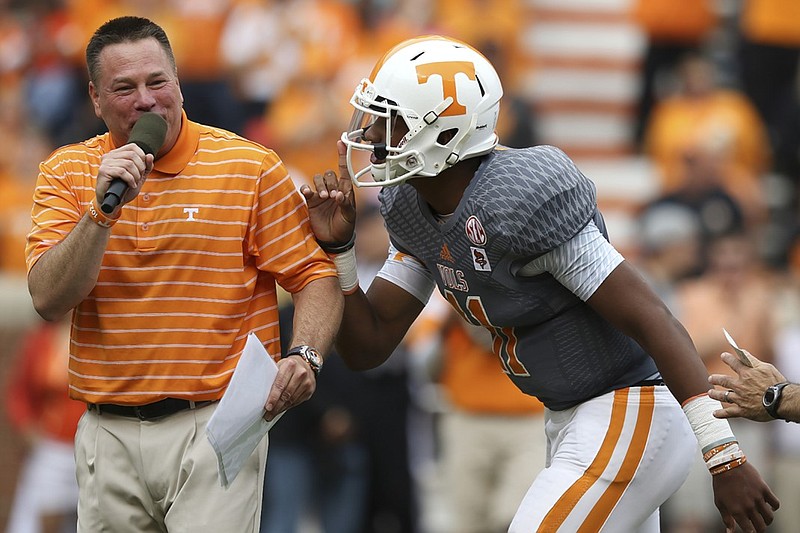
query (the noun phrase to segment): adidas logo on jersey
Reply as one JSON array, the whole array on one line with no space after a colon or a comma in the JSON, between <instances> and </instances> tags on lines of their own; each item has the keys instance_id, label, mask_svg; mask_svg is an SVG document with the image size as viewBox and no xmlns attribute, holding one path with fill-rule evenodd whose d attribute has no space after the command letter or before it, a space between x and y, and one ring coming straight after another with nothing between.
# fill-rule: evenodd
<instances>
[{"instance_id":1,"label":"adidas logo on jersey","mask_svg":"<svg viewBox=\"0 0 800 533\"><path fill-rule=\"evenodd\" d=\"M451 263L455 262L453 257L446 243L442 246L440 253L440 258L444 261L450 262Z\"/></svg>"}]
</instances>

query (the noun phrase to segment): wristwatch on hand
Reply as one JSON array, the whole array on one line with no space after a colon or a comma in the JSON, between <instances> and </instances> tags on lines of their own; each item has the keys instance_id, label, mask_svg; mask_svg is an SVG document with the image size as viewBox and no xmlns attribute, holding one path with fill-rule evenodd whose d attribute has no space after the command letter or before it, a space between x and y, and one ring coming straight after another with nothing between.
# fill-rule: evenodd
<instances>
[{"instance_id":1,"label":"wristwatch on hand","mask_svg":"<svg viewBox=\"0 0 800 533\"><path fill-rule=\"evenodd\" d=\"M292 348L285 353L282 358L285 358L294 355L299 355L310 367L316 376L318 376L322 368L323 363L323 359L315 349L307 345L300 345Z\"/></svg>"},{"instance_id":2,"label":"wristwatch on hand","mask_svg":"<svg viewBox=\"0 0 800 533\"><path fill-rule=\"evenodd\" d=\"M782 419L778 414L778 410L782 397L782 391L790 382L781 382L767 388L763 396L762 403L769 415L775 419Z\"/></svg>"}]
</instances>

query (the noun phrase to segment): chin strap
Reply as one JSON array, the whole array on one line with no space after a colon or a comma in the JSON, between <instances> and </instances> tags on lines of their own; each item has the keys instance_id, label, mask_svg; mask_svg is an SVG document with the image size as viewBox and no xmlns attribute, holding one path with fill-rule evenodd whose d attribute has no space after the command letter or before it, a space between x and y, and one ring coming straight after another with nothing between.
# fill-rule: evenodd
<instances>
[{"instance_id":1,"label":"chin strap","mask_svg":"<svg viewBox=\"0 0 800 533\"><path fill-rule=\"evenodd\" d=\"M455 141L451 152L445 160L446 168L448 168L459 162L461 149L469 139L477 123L477 114L473 114L469 126L458 132L454 139Z\"/></svg>"}]
</instances>

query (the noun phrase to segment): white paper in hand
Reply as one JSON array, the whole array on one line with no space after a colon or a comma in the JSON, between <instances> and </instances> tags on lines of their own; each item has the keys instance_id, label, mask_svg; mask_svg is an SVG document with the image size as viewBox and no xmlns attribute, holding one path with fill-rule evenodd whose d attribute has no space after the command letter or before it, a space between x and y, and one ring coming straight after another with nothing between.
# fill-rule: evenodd
<instances>
[{"instance_id":1,"label":"white paper in hand","mask_svg":"<svg viewBox=\"0 0 800 533\"><path fill-rule=\"evenodd\" d=\"M752 362L750 361L746 351L740 348L724 327L723 329L724 335L731 346L739 359L744 365L752 368L753 366Z\"/></svg>"},{"instance_id":2,"label":"white paper in hand","mask_svg":"<svg viewBox=\"0 0 800 533\"><path fill-rule=\"evenodd\" d=\"M267 432L283 413L274 418L271 422L266 422L263 418L267 398L278 371L277 366L255 334L249 333L243 352L235 369L229 385L212 417L207 425L206 434L217 456L220 483L224 488L231 484L247 459Z\"/></svg>"}]
</instances>

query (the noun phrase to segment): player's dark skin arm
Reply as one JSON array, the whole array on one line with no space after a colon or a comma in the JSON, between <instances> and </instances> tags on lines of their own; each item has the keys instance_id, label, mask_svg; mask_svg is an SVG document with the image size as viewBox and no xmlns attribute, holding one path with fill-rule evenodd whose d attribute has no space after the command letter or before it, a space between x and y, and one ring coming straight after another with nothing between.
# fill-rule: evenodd
<instances>
[{"instance_id":1,"label":"player's dark skin arm","mask_svg":"<svg viewBox=\"0 0 800 533\"><path fill-rule=\"evenodd\" d=\"M624 261L611 273L587 302L596 311L613 325L638 342L653 358L666 383L677 400L682 402L696 395L706 393L708 374L687 332L634 268ZM764 532L773 519L773 510L779 508L779 501L750 462L712 477L716 505L729 532L733 532L737 522L744 531Z\"/></svg>"},{"instance_id":2,"label":"player's dark skin arm","mask_svg":"<svg viewBox=\"0 0 800 533\"><path fill-rule=\"evenodd\" d=\"M345 297L345 305L343 317L336 343L337 351L350 369L357 370L364 370L376 367L385 362L402 340L411 325L425 306L417 298L395 285L380 278L375 278L366 295L360 290Z\"/></svg>"},{"instance_id":3,"label":"player's dark skin arm","mask_svg":"<svg viewBox=\"0 0 800 533\"><path fill-rule=\"evenodd\" d=\"M677 400L682 403L693 396L706 393L708 389L707 382L708 375L706 369L685 329L641 276L628 262L622 262L605 280L587 302L592 308L618 329L638 342L653 358L666 383Z\"/></svg>"}]
</instances>

